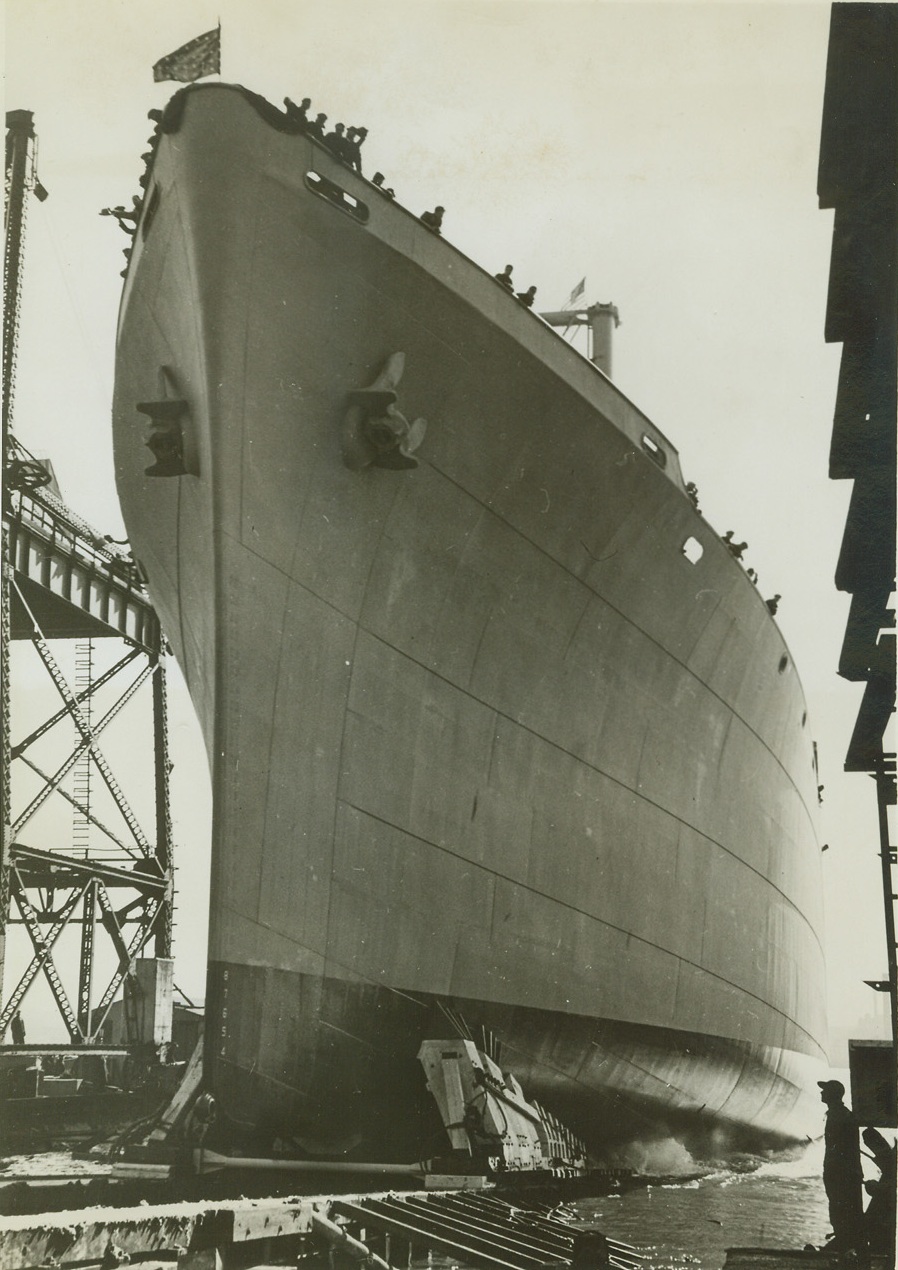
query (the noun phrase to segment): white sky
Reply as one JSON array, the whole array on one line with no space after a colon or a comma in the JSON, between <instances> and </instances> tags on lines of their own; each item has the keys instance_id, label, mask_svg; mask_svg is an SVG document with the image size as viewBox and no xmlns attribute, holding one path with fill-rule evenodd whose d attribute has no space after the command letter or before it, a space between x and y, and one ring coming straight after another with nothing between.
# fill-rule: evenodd
<instances>
[{"instance_id":1,"label":"white sky","mask_svg":"<svg viewBox=\"0 0 898 1270\"><path fill-rule=\"evenodd\" d=\"M876 1009L877 1001L860 980L884 975L885 957L874 786L866 776L845 776L841 767L862 692L835 675L849 604L832 583L850 490L849 483L828 481L827 462L840 349L822 342L833 213L817 210L816 177L829 16L825 3L607 3L603 0L329 0L6 0L6 106L33 110L40 143L39 174L51 197L42 205L30 199L15 427L26 446L52 457L66 500L105 533L121 530L112 477L110 411L116 316L126 238L100 208L131 201L150 129L145 111L163 104L178 85L152 83L152 63L222 19L223 80L241 82L275 102L307 96L335 122L368 126L364 171L380 169L412 212L445 205L444 236L493 273L512 261L518 287L538 285L537 307L558 308L585 273L588 301L614 301L622 314L614 354L616 381L678 447L685 479L698 483L703 513L719 532L733 528L766 596L782 593L778 619L803 679L825 792L822 812L831 1024L839 1028ZM204 958L208 815L204 757L188 704L180 698L173 711L180 900L177 981L201 995Z\"/></svg>"}]
</instances>

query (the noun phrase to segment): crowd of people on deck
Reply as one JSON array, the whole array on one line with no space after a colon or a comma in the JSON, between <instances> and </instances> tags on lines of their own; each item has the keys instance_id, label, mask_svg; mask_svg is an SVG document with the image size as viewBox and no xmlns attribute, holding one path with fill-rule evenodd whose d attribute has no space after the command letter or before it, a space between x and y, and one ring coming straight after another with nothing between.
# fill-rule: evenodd
<instances>
[{"instance_id":1,"label":"crowd of people on deck","mask_svg":"<svg viewBox=\"0 0 898 1270\"><path fill-rule=\"evenodd\" d=\"M332 155L362 177L362 148L369 134L366 127L337 122L331 130L327 130L328 115L322 111L311 117L311 99L306 97L298 104L285 96L283 120L289 132L307 135L328 149ZM119 225L130 237L134 236L142 205L142 196L134 196L132 208L127 209L122 205L102 209L100 214L114 217ZM144 156L144 170L139 180L143 189L147 187L149 168L161 130L164 112L154 108L147 113L154 125L154 131L148 142L150 149ZM512 266L508 265L503 273L496 275L497 280L511 292L523 307L532 308L537 288L533 285L521 292L515 292L511 277ZM437 206L431 211L425 211L417 219L435 235L441 235L445 207ZM386 185L384 174L377 171L369 182L382 195L392 201L396 197L394 189ZM130 245L122 250L127 262L131 253Z\"/></svg>"},{"instance_id":2,"label":"crowd of people on deck","mask_svg":"<svg viewBox=\"0 0 898 1270\"><path fill-rule=\"evenodd\" d=\"M328 116L324 113L319 113L311 120L308 113L311 106L311 99L303 98L300 104L296 105L289 97L284 97L285 115L295 131L308 134L326 146L334 156L361 175L362 174L361 149L368 135L367 128L353 125L348 128L341 122L337 123L331 132L325 131Z\"/></svg>"},{"instance_id":3,"label":"crowd of people on deck","mask_svg":"<svg viewBox=\"0 0 898 1270\"><path fill-rule=\"evenodd\" d=\"M742 562L743 554L748 546L747 542L735 542L733 530L728 530L720 537L736 560ZM776 615L782 596L778 593L765 601L766 606L771 615ZM698 504L698 491L696 486L691 482L686 485L686 491L696 510L700 510ZM754 568L748 567L745 574L754 585L758 586L758 575Z\"/></svg>"},{"instance_id":4,"label":"crowd of people on deck","mask_svg":"<svg viewBox=\"0 0 898 1270\"><path fill-rule=\"evenodd\" d=\"M284 115L289 131L310 136L329 150L332 155L362 177L362 148L368 136L367 127L352 125L347 128L342 122L336 123L332 130L326 131L328 116L323 111L310 118L311 99L305 96L298 105L289 98L284 97ZM102 209L100 214L114 217L119 225L130 237L134 236L142 205L142 196L135 196L132 201L133 206L127 209L122 205ZM512 277L513 265L507 264L501 272L494 275L495 280L515 297L522 306L532 310L537 289L533 284L523 291L517 291ZM147 113L154 126L154 131L148 142L150 149L143 157L148 161L139 183L145 189L147 182L148 162L152 157L161 131L163 112L155 108ZM424 211L417 219L435 235L441 235L445 208L439 204L431 211ZM382 196L395 200L395 189L386 185L384 174L377 170L369 182ZM740 562L748 544L734 542L734 531L729 530L721 536L732 555ZM689 481L685 491L695 507L699 511L697 486ZM776 615L781 595L777 594L764 601L771 615ZM757 586L758 573L750 567L746 571L748 578ZM132 249L128 247L123 250L127 261Z\"/></svg>"},{"instance_id":5,"label":"crowd of people on deck","mask_svg":"<svg viewBox=\"0 0 898 1270\"><path fill-rule=\"evenodd\" d=\"M341 162L362 176L361 148L369 134L367 128L353 125L347 128L342 122L336 123L331 131L326 131L328 116L322 112L310 118L311 98L305 97L298 105L288 97L284 97L284 108L291 130L308 135L323 145ZM507 265L502 273L495 275L496 279L512 293L522 306L532 309L536 294L536 286L531 286L520 292L515 291L511 276L513 266ZM431 211L424 211L417 219L435 235L441 235L445 208L439 205ZM370 182L384 197L395 200L395 189L386 185L383 173L377 171Z\"/></svg>"},{"instance_id":6,"label":"crowd of people on deck","mask_svg":"<svg viewBox=\"0 0 898 1270\"><path fill-rule=\"evenodd\" d=\"M747 542L735 542L733 530L727 530L721 537L733 557L741 563L744 553L748 546ZM698 488L694 482L688 482L685 487L686 493L696 510L700 513ZM776 615L782 596L778 593L764 601L770 615ZM745 574L756 587L759 581L757 571L752 567L748 567Z\"/></svg>"},{"instance_id":7,"label":"crowd of people on deck","mask_svg":"<svg viewBox=\"0 0 898 1270\"><path fill-rule=\"evenodd\" d=\"M143 194L133 196L131 209L120 205L101 209L100 215L113 217L124 232L133 240L143 205ZM162 129L163 111L151 108L147 116L154 125L153 131L147 142L150 149L141 156L145 167L137 181L144 192L149 182L149 170ZM126 265L120 276L124 277L127 272L127 263L133 248L129 245L123 249Z\"/></svg>"}]
</instances>

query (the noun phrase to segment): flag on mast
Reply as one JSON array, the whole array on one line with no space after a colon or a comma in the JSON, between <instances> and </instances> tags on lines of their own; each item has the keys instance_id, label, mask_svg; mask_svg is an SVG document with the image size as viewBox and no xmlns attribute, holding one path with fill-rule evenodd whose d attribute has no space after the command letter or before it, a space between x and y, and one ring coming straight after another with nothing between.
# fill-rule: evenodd
<instances>
[{"instance_id":1,"label":"flag on mast","mask_svg":"<svg viewBox=\"0 0 898 1270\"><path fill-rule=\"evenodd\" d=\"M585 287L586 279L585 275L573 290L568 300L564 306L566 308L576 302L585 292Z\"/></svg>"},{"instance_id":2,"label":"flag on mast","mask_svg":"<svg viewBox=\"0 0 898 1270\"><path fill-rule=\"evenodd\" d=\"M206 75L220 73L221 25L188 42L173 52L157 61L153 67L154 81L174 80L181 82L192 82Z\"/></svg>"}]
</instances>

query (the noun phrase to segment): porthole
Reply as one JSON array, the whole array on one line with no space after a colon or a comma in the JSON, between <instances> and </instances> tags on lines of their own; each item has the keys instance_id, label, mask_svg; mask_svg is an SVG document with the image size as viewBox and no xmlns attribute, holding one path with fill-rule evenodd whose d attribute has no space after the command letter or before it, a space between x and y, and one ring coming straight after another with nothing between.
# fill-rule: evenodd
<instances>
[{"instance_id":1,"label":"porthole","mask_svg":"<svg viewBox=\"0 0 898 1270\"><path fill-rule=\"evenodd\" d=\"M783 654L779 662L778 669L780 674L784 673L789 663L788 655Z\"/></svg>"},{"instance_id":2,"label":"porthole","mask_svg":"<svg viewBox=\"0 0 898 1270\"><path fill-rule=\"evenodd\" d=\"M682 554L693 564L696 564L701 558L704 552L703 546L694 536L690 536L683 543L681 549Z\"/></svg>"},{"instance_id":3,"label":"porthole","mask_svg":"<svg viewBox=\"0 0 898 1270\"><path fill-rule=\"evenodd\" d=\"M643 434L642 439L642 445L647 454L662 468L666 467L667 459L665 451L647 434Z\"/></svg>"},{"instance_id":4,"label":"porthole","mask_svg":"<svg viewBox=\"0 0 898 1270\"><path fill-rule=\"evenodd\" d=\"M306 186L314 193L361 223L366 223L369 218L369 209L363 202L351 195L341 187L329 179L310 169L305 176Z\"/></svg>"}]
</instances>

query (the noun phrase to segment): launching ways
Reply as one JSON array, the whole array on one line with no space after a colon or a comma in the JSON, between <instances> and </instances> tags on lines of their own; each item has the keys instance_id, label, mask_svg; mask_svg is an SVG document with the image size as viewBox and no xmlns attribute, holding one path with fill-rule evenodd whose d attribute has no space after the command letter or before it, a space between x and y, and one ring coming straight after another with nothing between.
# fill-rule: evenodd
<instances>
[{"instance_id":1,"label":"launching ways","mask_svg":"<svg viewBox=\"0 0 898 1270\"><path fill-rule=\"evenodd\" d=\"M140 1260L155 1267L177 1265L179 1270L304 1265L312 1270L365 1264L383 1270L415 1265L458 1264L489 1270L559 1270L571 1266L601 1266L623 1270L638 1270L644 1258L629 1245L574 1224L565 1210L525 1201L511 1203L497 1195L467 1193L392 1193L225 1202L216 1205L180 1204L160 1207L93 1209L74 1225L71 1212L33 1217L12 1223L0 1237L9 1270L22 1270L52 1263L59 1268L109 1266Z\"/></svg>"},{"instance_id":2,"label":"launching ways","mask_svg":"<svg viewBox=\"0 0 898 1270\"><path fill-rule=\"evenodd\" d=\"M116 1208L94 1209L75 1225L70 1211L21 1220L0 1236L4 1265L29 1270L51 1263L61 1270L119 1265L129 1260L196 1270L303 1265L312 1269L363 1264L385 1270L414 1265L453 1264L492 1270L562 1270L566 1267L600 1266L610 1270L638 1270L646 1258L632 1247L584 1224L561 1200L556 1180L580 1175L593 1195L619 1189L625 1175L603 1171L586 1178L584 1146L536 1105L527 1103L518 1083L473 1043L453 1040L423 1042L419 1055L455 1151L454 1164L469 1152L469 1170L437 1172L430 1162L383 1164L222 1156L199 1145L191 1152L197 1187L203 1174L231 1171L233 1184L217 1183L216 1195L244 1193L235 1201L166 1204L166 1186L184 1180L185 1152L198 1127L192 1097L202 1086L198 1051L160 1126L151 1133L138 1157L113 1155L109 1182L127 1191ZM271 1175L292 1189L350 1177L392 1186L389 1192L245 1200ZM489 1177L476 1167L488 1136L493 1174ZM553 1203L538 1202L540 1193L526 1183L534 1175ZM140 1208L123 1207L131 1194L140 1194Z\"/></svg>"},{"instance_id":3,"label":"launching ways","mask_svg":"<svg viewBox=\"0 0 898 1270\"><path fill-rule=\"evenodd\" d=\"M95 1046L113 1001L123 986L137 984L133 974L137 958L153 940L157 959L171 957L173 880L165 678L164 639L137 566L126 550L95 533L54 494L49 470L13 440L7 454L3 511L2 797L3 839L0 861L0 1038L24 1043L21 1003L43 975L73 1046ZM151 771L152 805L135 810L124 790L139 755ZM125 1010L135 1042L139 1037L139 1000L126 990ZM29 688L20 704L13 680L13 658ZM25 969L17 943L15 926L27 932ZM49 713L34 706L42 694L50 702Z\"/></svg>"}]
</instances>

